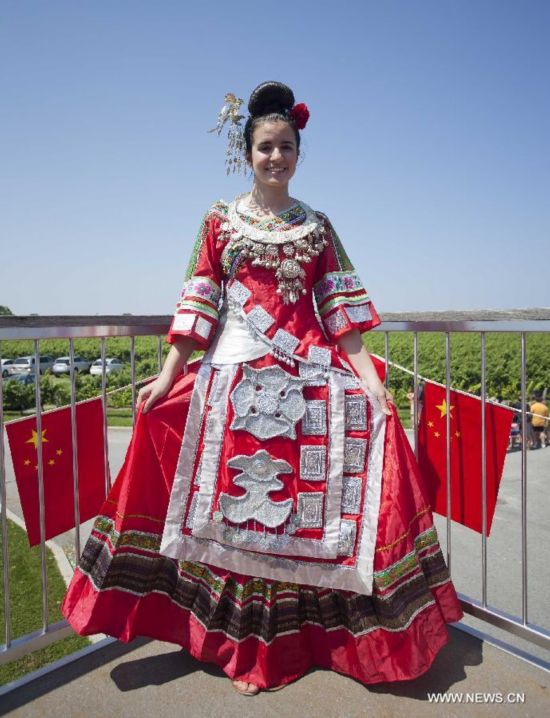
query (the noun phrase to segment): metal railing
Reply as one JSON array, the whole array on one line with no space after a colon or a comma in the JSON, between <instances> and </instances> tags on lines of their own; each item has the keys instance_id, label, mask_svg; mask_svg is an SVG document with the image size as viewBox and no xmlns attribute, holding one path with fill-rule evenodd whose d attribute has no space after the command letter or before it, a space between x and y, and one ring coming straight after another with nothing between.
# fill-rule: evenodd
<instances>
[{"instance_id":1,"label":"metal railing","mask_svg":"<svg viewBox=\"0 0 550 718\"><path fill-rule=\"evenodd\" d=\"M527 487L527 446L525 404L527 399L526 348L528 336L533 333L550 335L550 312L543 311L442 313L404 315L382 314L383 324L373 331L384 333L386 384L390 381L393 364L390 352L390 335L404 333L412 333L413 355L411 376L414 384L414 444L417 448L419 379L418 338L425 333L437 333L445 337L445 378L446 400L449 406L452 380L451 369L451 336L456 333L475 333L481 337L480 372L481 382L482 456L481 602L460 594L465 612L540 646L550 650L550 632L529 622L528 600ZM523 410L521 460L521 615L512 615L489 605L487 596L488 576L486 509L487 493L485 463L486 443L485 428L486 378L486 335L490 332L519 334L521 343L521 394ZM76 389L74 365L75 350L74 341L79 338L99 338L102 367L100 395L103 407L103 424L106 495L110 487L108 456L106 341L112 337L127 337L130 341L130 358L132 418L135 422L136 377L135 337L152 336L157 338L156 362L159 371L162 365L163 336L168 331L171 316L135 317L10 317L0 316L0 358L5 340L33 340L35 366L40 367L40 339L68 339L70 362L70 397L73 458L75 535L74 546L76 561L81 555L80 519L78 493L78 465L76 457ZM4 642L0 647L0 663L11 661L68 635L72 632L66 621L50 624L48 618L47 577L41 420L42 409L38 376L35 381L35 404L37 427L37 440L42 601L42 628L24 636L13 637L11 622L8 525L7 508L5 441L3 398L4 382L0 375L0 484L4 613ZM450 441L450 413L446 415L447 462L447 493L446 548L449 569L452 561Z\"/></svg>"}]
</instances>

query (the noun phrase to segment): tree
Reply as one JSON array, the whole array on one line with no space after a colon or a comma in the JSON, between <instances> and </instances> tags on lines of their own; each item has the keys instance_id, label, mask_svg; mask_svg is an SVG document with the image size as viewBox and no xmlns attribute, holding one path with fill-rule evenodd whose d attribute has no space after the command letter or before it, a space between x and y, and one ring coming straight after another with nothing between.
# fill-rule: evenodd
<instances>
[{"instance_id":1,"label":"tree","mask_svg":"<svg viewBox=\"0 0 550 718\"><path fill-rule=\"evenodd\" d=\"M13 312L6 306L4 306L0 305L0 315L12 315L13 317Z\"/></svg>"},{"instance_id":2,"label":"tree","mask_svg":"<svg viewBox=\"0 0 550 718\"><path fill-rule=\"evenodd\" d=\"M35 405L35 391L34 386L21 384L15 381L9 381L5 383L4 394L4 407L9 410L17 410L22 414L25 409L29 409Z\"/></svg>"}]
</instances>

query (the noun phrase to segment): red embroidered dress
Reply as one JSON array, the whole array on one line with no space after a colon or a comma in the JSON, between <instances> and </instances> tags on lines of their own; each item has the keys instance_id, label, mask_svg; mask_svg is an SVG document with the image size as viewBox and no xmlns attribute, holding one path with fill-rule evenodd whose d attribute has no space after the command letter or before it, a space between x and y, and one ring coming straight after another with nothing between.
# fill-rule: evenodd
<instances>
[{"instance_id":1,"label":"red embroidered dress","mask_svg":"<svg viewBox=\"0 0 550 718\"><path fill-rule=\"evenodd\" d=\"M448 637L445 623L460 620L462 613L441 552L418 467L396 413L387 418L357 378L335 340L354 327L363 333L381 322L327 217L301 203L267 221L242 212L237 201L216 203L203 220L167 341L179 335L192 337L207 350L198 369L177 380L169 395L145 415L140 413L124 465L96 521L62 606L63 613L80 634L104 632L126 641L140 634L181 644L200 660L216 662L229 676L267 687L291 681L314 664L348 674L366 683L413 678L427 669Z\"/></svg>"}]
</instances>

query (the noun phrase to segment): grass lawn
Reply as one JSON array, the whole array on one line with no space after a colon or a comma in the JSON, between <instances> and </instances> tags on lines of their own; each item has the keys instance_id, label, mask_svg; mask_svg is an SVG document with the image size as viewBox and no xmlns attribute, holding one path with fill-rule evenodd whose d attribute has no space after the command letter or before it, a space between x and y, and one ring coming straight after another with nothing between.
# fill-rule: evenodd
<instances>
[{"instance_id":1,"label":"grass lawn","mask_svg":"<svg viewBox=\"0 0 550 718\"><path fill-rule=\"evenodd\" d=\"M12 629L12 639L40 629L42 625L42 600L40 551L39 547L29 548L26 532L8 519L8 534L10 561L10 598ZM89 645L90 641L86 637L75 636L64 639L7 664L0 665L0 685L5 684L77 650ZM51 551L46 548L47 558L48 598L50 623L54 623L62 619L60 605L66 590L65 584ZM0 625L4 626L4 600L2 584L0 587ZM0 550L0 573L3 569L3 558Z\"/></svg>"}]
</instances>

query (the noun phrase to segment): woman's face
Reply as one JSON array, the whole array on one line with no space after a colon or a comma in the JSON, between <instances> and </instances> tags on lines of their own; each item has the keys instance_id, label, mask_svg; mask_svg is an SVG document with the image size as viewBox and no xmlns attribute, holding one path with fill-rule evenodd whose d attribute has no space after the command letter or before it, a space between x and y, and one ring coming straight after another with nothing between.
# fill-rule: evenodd
<instances>
[{"instance_id":1,"label":"woman's face","mask_svg":"<svg viewBox=\"0 0 550 718\"><path fill-rule=\"evenodd\" d=\"M251 165L255 176L256 182L273 188L286 186L295 172L298 155L295 133L288 123L281 120L261 122L254 131L252 138L252 148L246 158Z\"/></svg>"}]
</instances>

